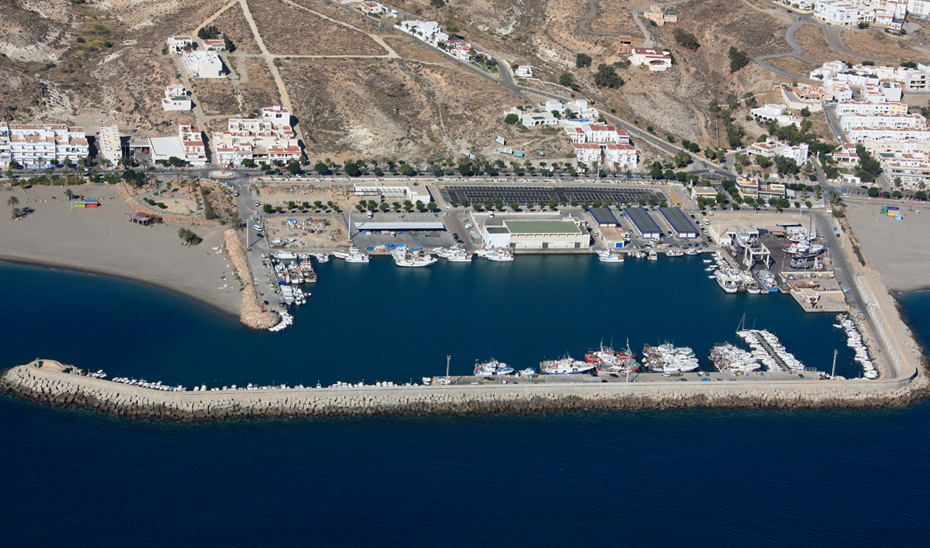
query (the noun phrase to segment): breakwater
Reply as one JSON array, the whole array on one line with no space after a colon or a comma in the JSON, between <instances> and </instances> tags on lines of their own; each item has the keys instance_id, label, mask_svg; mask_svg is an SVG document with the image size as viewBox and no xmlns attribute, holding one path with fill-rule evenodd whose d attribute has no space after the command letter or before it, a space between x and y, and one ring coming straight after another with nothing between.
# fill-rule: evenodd
<instances>
[{"instance_id":1,"label":"breakwater","mask_svg":"<svg viewBox=\"0 0 930 548\"><path fill-rule=\"evenodd\" d=\"M445 386L403 386L316 388L300 388L283 390L195 391L164 391L114 382L68 372L71 368L49 360L38 360L33 364L13 367L0 374L0 390L19 397L60 407L83 409L123 417L173 422L191 422L242 419L430 414L435 415L521 414L600 410L629 410L675 408L745 408L752 409L865 408L902 406L928 396L927 376L923 372L911 378L869 381L791 381L703 383L588 383Z\"/></svg>"}]
</instances>

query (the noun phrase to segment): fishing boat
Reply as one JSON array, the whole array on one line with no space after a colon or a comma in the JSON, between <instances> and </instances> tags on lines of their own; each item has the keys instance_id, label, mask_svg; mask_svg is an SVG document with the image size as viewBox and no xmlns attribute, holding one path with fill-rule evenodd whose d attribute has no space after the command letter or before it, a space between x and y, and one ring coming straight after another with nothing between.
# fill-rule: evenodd
<instances>
[{"instance_id":1,"label":"fishing boat","mask_svg":"<svg viewBox=\"0 0 930 548\"><path fill-rule=\"evenodd\" d=\"M500 262L510 262L514 261L514 255L510 250L501 248L494 248L488 249L486 248L476 253L491 261Z\"/></svg>"},{"instance_id":2,"label":"fishing boat","mask_svg":"<svg viewBox=\"0 0 930 548\"><path fill-rule=\"evenodd\" d=\"M623 255L608 249L609 250L598 250L597 253L600 262L611 263L623 263L624 259Z\"/></svg>"},{"instance_id":3,"label":"fishing boat","mask_svg":"<svg viewBox=\"0 0 930 548\"><path fill-rule=\"evenodd\" d=\"M297 259L297 255L291 252L283 251L279 251L274 254L273 257L280 260L288 260Z\"/></svg>"},{"instance_id":4,"label":"fishing boat","mask_svg":"<svg viewBox=\"0 0 930 548\"><path fill-rule=\"evenodd\" d=\"M726 373L735 373L733 372L748 373L760 369L763 365L757 362L757 357L750 352L743 349L727 343L728 344L718 345L711 349L710 358L711 363L720 371Z\"/></svg>"},{"instance_id":5,"label":"fishing boat","mask_svg":"<svg viewBox=\"0 0 930 548\"><path fill-rule=\"evenodd\" d=\"M655 250L650 249L648 253L648 260L652 261L656 261L659 259Z\"/></svg>"},{"instance_id":6,"label":"fishing boat","mask_svg":"<svg viewBox=\"0 0 930 548\"><path fill-rule=\"evenodd\" d=\"M699 361L695 356L693 350L689 347L677 347L669 342L658 346L644 346L643 352L644 358L644 363L651 371L669 374L693 371L699 367Z\"/></svg>"},{"instance_id":7,"label":"fishing boat","mask_svg":"<svg viewBox=\"0 0 930 548\"><path fill-rule=\"evenodd\" d=\"M598 350L591 350L585 354L585 361L594 364L598 373L617 374L621 374L632 373L639 369L640 364L635 361L636 354L631 351L628 342L625 350L617 351L610 347L605 347L602 342Z\"/></svg>"},{"instance_id":8,"label":"fishing boat","mask_svg":"<svg viewBox=\"0 0 930 548\"><path fill-rule=\"evenodd\" d=\"M501 376L513 374L515 369L506 365L508 364L492 359L491 360L483 363L476 363L474 370L474 376Z\"/></svg>"},{"instance_id":9,"label":"fishing boat","mask_svg":"<svg viewBox=\"0 0 930 548\"><path fill-rule=\"evenodd\" d=\"M368 263L370 259L369 255L356 247L352 246L345 250L337 250L332 253L335 258L346 260L344 261L348 263Z\"/></svg>"},{"instance_id":10,"label":"fishing boat","mask_svg":"<svg viewBox=\"0 0 930 548\"><path fill-rule=\"evenodd\" d=\"M679 257L684 255L684 252L680 248L676 247L670 247L665 250L665 255L669 257Z\"/></svg>"},{"instance_id":11,"label":"fishing boat","mask_svg":"<svg viewBox=\"0 0 930 548\"><path fill-rule=\"evenodd\" d=\"M779 290L777 284L776 279L774 274L767 270L762 270L757 273L757 275L762 286L770 292L778 292Z\"/></svg>"},{"instance_id":12,"label":"fishing boat","mask_svg":"<svg viewBox=\"0 0 930 548\"><path fill-rule=\"evenodd\" d=\"M540 368L541 372L548 375L569 374L581 374L589 372L596 367L594 364L590 364L583 361L576 360L566 355L565 357L557 360L545 360L540 363Z\"/></svg>"},{"instance_id":13,"label":"fishing boat","mask_svg":"<svg viewBox=\"0 0 930 548\"><path fill-rule=\"evenodd\" d=\"M406 250L400 253L392 253L396 265L402 267L425 267L436 263L439 260L435 257L418 249L419 250Z\"/></svg>"},{"instance_id":14,"label":"fishing boat","mask_svg":"<svg viewBox=\"0 0 930 548\"><path fill-rule=\"evenodd\" d=\"M329 262L329 255L325 253L321 252L319 253L315 253L312 255L320 264Z\"/></svg>"},{"instance_id":15,"label":"fishing boat","mask_svg":"<svg viewBox=\"0 0 930 548\"><path fill-rule=\"evenodd\" d=\"M464 247L460 246L454 246L444 251L444 255L439 255L451 262L471 262L472 258L472 254L466 251Z\"/></svg>"}]
</instances>

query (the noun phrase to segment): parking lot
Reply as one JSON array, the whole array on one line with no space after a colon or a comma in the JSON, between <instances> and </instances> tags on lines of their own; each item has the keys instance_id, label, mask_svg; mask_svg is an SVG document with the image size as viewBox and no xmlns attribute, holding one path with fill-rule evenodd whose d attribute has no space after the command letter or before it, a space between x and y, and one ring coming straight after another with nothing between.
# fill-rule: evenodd
<instances>
[{"instance_id":1,"label":"parking lot","mask_svg":"<svg viewBox=\"0 0 930 548\"><path fill-rule=\"evenodd\" d=\"M627 205L631 204L646 203L653 199L659 202L668 198L663 191L638 187L613 187L607 188L595 186L566 186L540 185L536 186L518 185L444 185L439 187L443 200L448 204L460 204L464 199L471 203L500 200L506 204L517 203L523 206L554 200L559 204L564 204L600 201L604 203Z\"/></svg>"}]
</instances>

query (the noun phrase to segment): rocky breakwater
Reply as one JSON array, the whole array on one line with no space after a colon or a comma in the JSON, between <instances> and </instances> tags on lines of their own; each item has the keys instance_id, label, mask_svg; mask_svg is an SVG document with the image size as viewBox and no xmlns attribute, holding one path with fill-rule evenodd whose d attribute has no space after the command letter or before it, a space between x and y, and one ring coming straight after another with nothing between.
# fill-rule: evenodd
<instances>
[{"instance_id":1,"label":"rocky breakwater","mask_svg":"<svg viewBox=\"0 0 930 548\"><path fill-rule=\"evenodd\" d=\"M160 391L76 374L74 369L49 361L38 360L32 364L14 367L0 375L0 390L26 399L63 407L84 409L118 416L163 421L186 422L268 418L434 414L438 415L525 414L576 411L687 408L725 408L790 409L813 408L868 408L905 405L927 395L926 376L882 381L735 382L717 383L610 383L518 384L474 386L403 386L316 388L300 388L280 390Z\"/></svg>"},{"instance_id":2,"label":"rocky breakwater","mask_svg":"<svg viewBox=\"0 0 930 548\"><path fill-rule=\"evenodd\" d=\"M280 320L278 314L272 311L262 311L253 281L253 275L244 249L238 235L234 229L228 229L223 232L227 253L244 285L243 290L242 302L240 308L240 321L245 325L254 329L267 329L276 325Z\"/></svg>"}]
</instances>

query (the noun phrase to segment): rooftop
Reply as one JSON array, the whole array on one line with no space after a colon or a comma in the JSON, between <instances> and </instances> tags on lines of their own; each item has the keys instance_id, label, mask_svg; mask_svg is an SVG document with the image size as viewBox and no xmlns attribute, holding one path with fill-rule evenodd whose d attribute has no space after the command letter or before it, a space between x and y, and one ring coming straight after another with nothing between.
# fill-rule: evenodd
<instances>
[{"instance_id":1,"label":"rooftop","mask_svg":"<svg viewBox=\"0 0 930 548\"><path fill-rule=\"evenodd\" d=\"M508 228L511 233L548 234L578 234L582 233L581 229L572 221L546 221L542 220L538 221L509 221L504 221L504 225Z\"/></svg>"}]
</instances>

